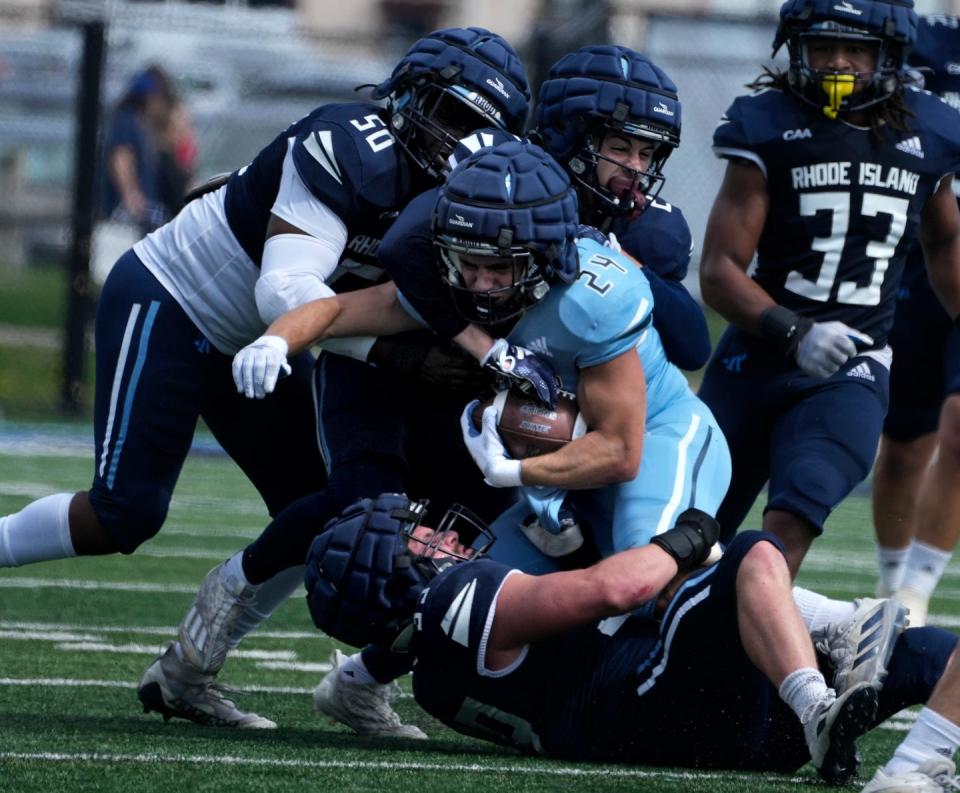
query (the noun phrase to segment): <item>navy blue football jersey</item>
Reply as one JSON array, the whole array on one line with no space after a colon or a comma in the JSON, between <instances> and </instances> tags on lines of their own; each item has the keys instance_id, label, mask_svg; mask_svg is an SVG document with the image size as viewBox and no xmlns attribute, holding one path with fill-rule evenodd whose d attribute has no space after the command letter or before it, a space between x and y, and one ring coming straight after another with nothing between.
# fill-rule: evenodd
<instances>
[{"instance_id":1,"label":"navy blue football jersey","mask_svg":"<svg viewBox=\"0 0 960 793\"><path fill-rule=\"evenodd\" d=\"M441 279L433 243L432 226L432 214L438 198L439 188L434 188L414 198L402 211L396 221L384 236L379 253L379 262L389 276L395 283L404 300L438 334L445 338L452 338L467 327L467 321L457 310L451 298L448 285Z\"/></svg>"},{"instance_id":2,"label":"navy blue football jersey","mask_svg":"<svg viewBox=\"0 0 960 793\"><path fill-rule=\"evenodd\" d=\"M680 210L666 202L654 201L636 220L618 223L614 229L624 249L643 264L654 295L654 323L660 334L669 359L682 368L697 369L705 364L710 351L709 336L702 310L680 282L686 274L690 257L691 237L688 225ZM405 302L442 337L449 338L464 330L467 322L451 302L448 286L441 279L432 240L431 218L439 190L434 188L414 198L384 236L379 254L380 264L396 284Z\"/></svg>"},{"instance_id":3,"label":"navy blue football jersey","mask_svg":"<svg viewBox=\"0 0 960 793\"><path fill-rule=\"evenodd\" d=\"M960 112L960 17L937 15L920 17L916 43L910 54L908 61L910 66L923 68L925 89L934 93ZM907 294L925 288L926 276L922 249L918 241L914 246L907 261L902 284ZM954 191L959 189L955 180ZM960 123L959 117L955 123Z\"/></svg>"},{"instance_id":4,"label":"navy blue football jersey","mask_svg":"<svg viewBox=\"0 0 960 793\"><path fill-rule=\"evenodd\" d=\"M617 619L618 630L603 632L603 624L587 626L529 646L510 669L491 671L484 666L484 650L492 622L491 612L502 584L512 570L489 559L447 568L422 595L415 620L413 687L416 701L429 713L457 731L528 752L568 758L609 756L616 742L612 736L623 728L623 706L635 698L637 659L646 657L658 644L656 624L639 618Z\"/></svg>"},{"instance_id":5,"label":"navy blue football jersey","mask_svg":"<svg viewBox=\"0 0 960 793\"><path fill-rule=\"evenodd\" d=\"M632 220L620 218L613 222L611 229L625 251L663 278L679 281L686 277L692 250L692 236L685 217L678 207L660 199L653 199L639 216Z\"/></svg>"},{"instance_id":6,"label":"navy blue football jersey","mask_svg":"<svg viewBox=\"0 0 960 793\"><path fill-rule=\"evenodd\" d=\"M912 113L909 132L903 134L884 127L880 142L873 131L829 119L790 94L772 88L735 99L714 133L714 151L721 157L743 158L755 162L765 174L770 202L767 219L757 248L757 268L753 277L778 303L819 321L839 320L872 336L877 344L884 343L893 319L895 298L906 256L916 236L922 209L944 175L960 169L960 129L953 109L926 91L907 87L904 100Z\"/></svg>"},{"instance_id":7,"label":"navy blue football jersey","mask_svg":"<svg viewBox=\"0 0 960 793\"><path fill-rule=\"evenodd\" d=\"M326 282L338 292L371 285L383 279L376 255L383 234L409 199L429 186L425 176L412 169L407 158L392 136L384 109L368 102L322 105L283 131L246 166L230 176L225 199L226 218L231 230L251 260L260 265L269 215L279 189L283 164L290 139L294 139L292 158L298 175L312 195L338 215L347 228L348 240L340 265Z\"/></svg>"},{"instance_id":8,"label":"navy blue football jersey","mask_svg":"<svg viewBox=\"0 0 960 793\"><path fill-rule=\"evenodd\" d=\"M649 201L644 211L634 220L619 218L610 227L624 250L643 264L654 298L654 321L669 359L680 368L691 370L699 369L707 363L711 347L708 328L701 307L681 283L687 274L692 251L692 237L686 220L679 208L658 198Z\"/></svg>"},{"instance_id":9,"label":"navy blue football jersey","mask_svg":"<svg viewBox=\"0 0 960 793\"><path fill-rule=\"evenodd\" d=\"M924 68L924 88L939 96L950 105L960 110L960 17L940 15L928 15L920 18L916 42L908 58L908 66Z\"/></svg>"}]
</instances>

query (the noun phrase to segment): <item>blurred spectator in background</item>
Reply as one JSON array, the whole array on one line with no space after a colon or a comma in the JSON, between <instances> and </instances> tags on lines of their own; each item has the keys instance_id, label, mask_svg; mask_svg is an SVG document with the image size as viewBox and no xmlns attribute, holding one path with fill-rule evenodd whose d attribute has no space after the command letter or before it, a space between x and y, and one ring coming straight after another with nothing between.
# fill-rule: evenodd
<instances>
[{"instance_id":1,"label":"blurred spectator in background","mask_svg":"<svg viewBox=\"0 0 960 793\"><path fill-rule=\"evenodd\" d=\"M103 203L101 209L102 217L126 221L139 226L143 234L165 222L167 212L160 199L159 155L161 134L167 128L176 97L170 78L163 69L157 66L150 66L134 76L113 114L107 131L104 161L105 171Z\"/></svg>"}]
</instances>

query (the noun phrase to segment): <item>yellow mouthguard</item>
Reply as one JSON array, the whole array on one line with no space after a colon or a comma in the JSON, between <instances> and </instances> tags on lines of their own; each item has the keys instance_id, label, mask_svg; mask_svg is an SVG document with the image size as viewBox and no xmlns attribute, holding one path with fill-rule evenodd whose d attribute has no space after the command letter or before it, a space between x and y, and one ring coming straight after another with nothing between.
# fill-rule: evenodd
<instances>
[{"instance_id":1,"label":"yellow mouthguard","mask_svg":"<svg viewBox=\"0 0 960 793\"><path fill-rule=\"evenodd\" d=\"M839 110L844 99L851 95L854 91L856 81L854 74L834 74L823 77L821 81L821 88L827 95L829 99L829 104L823 108L824 114L831 119L836 120Z\"/></svg>"}]
</instances>

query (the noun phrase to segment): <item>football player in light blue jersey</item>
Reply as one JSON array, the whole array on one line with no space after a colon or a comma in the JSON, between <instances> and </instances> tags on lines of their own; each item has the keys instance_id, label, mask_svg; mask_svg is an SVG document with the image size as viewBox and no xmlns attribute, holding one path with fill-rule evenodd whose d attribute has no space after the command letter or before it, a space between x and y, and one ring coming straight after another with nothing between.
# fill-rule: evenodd
<instances>
[{"instance_id":1,"label":"football player in light blue jersey","mask_svg":"<svg viewBox=\"0 0 960 793\"><path fill-rule=\"evenodd\" d=\"M912 626L924 625L930 599L960 536L960 331L940 304L927 276L922 246L915 243L908 258L897 297L895 321L889 339L894 356L890 381L890 405L885 421L873 477L872 494L879 574L877 596L893 595L909 607ZM920 18L916 43L908 59L909 66L923 69L924 87L960 111L960 17L933 15ZM954 175L954 193L960 196L960 187Z\"/></svg>"},{"instance_id":2,"label":"football player in light blue jersey","mask_svg":"<svg viewBox=\"0 0 960 793\"><path fill-rule=\"evenodd\" d=\"M955 111L936 97L903 84L903 61L915 38L917 19L910 0L788 0L781 8L774 49L786 44L790 55L789 71L761 77L755 93L736 98L714 131L714 152L729 162L706 228L700 274L703 298L731 323L715 350L698 393L714 412L730 444L733 463L732 484L718 515L727 542L737 530L765 484L769 482L762 526L782 539L794 574L832 511L870 471L888 404L890 352L887 342L904 261L916 237L924 247L930 278L951 318L960 315L960 216L951 189L952 175L960 166L960 131ZM747 274L756 253L756 270Z\"/></svg>"},{"instance_id":3,"label":"football player in light blue jersey","mask_svg":"<svg viewBox=\"0 0 960 793\"><path fill-rule=\"evenodd\" d=\"M441 190L433 219L441 271L456 304L471 324L456 338L468 348L488 349L492 339L484 327L507 333L502 344L517 347L522 339L556 370L561 388L576 392L590 431L560 451L524 461L508 459L492 424L481 433L465 430L467 444L489 483L498 486L524 485L525 503L508 511L501 519L515 528L525 522L528 531L501 532L500 548L513 562L538 572L556 568L557 559L581 544L580 528L561 526L560 513L566 493L583 522L607 528L593 540L603 554L645 543L670 526L677 513L691 506L711 513L721 501L731 474L726 444L709 410L690 391L683 376L666 358L652 321L653 297L643 270L630 258L596 241L597 230L579 225L577 196L565 171L538 146L525 142L510 142L479 151L459 164ZM267 332L284 338L292 350L329 337L397 332L413 326L414 319L403 312L404 297L387 286L313 302L277 320Z\"/></svg>"},{"instance_id":4,"label":"football player in light blue jersey","mask_svg":"<svg viewBox=\"0 0 960 793\"><path fill-rule=\"evenodd\" d=\"M682 509L695 506L711 514L723 497L730 475L727 447L709 410L691 393L682 374L668 362L652 321L653 297L643 270L633 261L593 238L597 233L579 226L577 196L565 171L539 147L518 141L482 151L458 165L442 188L434 215L434 234L444 276L462 313L477 324L498 326L513 321L507 340L551 361L562 389L576 393L589 431L557 452L523 460L509 459L497 434L495 408L485 410L481 433L471 427L469 405L462 420L466 443L490 485L523 487L525 500L498 519L498 556L532 572L547 572L562 564L556 558L574 550L583 541L576 526L561 526L560 510L565 494L584 526L598 527L591 537L602 555L643 544L669 527Z\"/></svg>"}]
</instances>

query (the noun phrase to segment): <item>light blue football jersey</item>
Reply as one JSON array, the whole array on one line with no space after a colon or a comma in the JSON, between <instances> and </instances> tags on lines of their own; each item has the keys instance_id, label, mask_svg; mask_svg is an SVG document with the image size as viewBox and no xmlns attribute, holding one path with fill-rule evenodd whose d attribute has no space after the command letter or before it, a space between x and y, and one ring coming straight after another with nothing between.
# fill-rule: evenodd
<instances>
[{"instance_id":1,"label":"light blue football jersey","mask_svg":"<svg viewBox=\"0 0 960 793\"><path fill-rule=\"evenodd\" d=\"M683 374L668 361L652 321L653 299L648 280L634 261L592 240L579 240L580 273L574 284L553 286L544 298L524 314L508 337L510 342L528 348L551 362L564 390L576 392L581 369L603 364L631 349L636 349L645 372L647 409L646 432L640 472L632 481L595 489L566 491L554 488L524 487L522 500L498 519L493 527L498 539L490 556L530 572L541 573L559 569L555 561L537 548L517 527L535 514L544 530L554 534L560 531L559 514L562 504L569 503L603 555L648 543L651 537L672 527L677 515L692 506L714 515L730 481L730 459L725 440L708 408L692 393Z\"/></svg>"}]
</instances>

